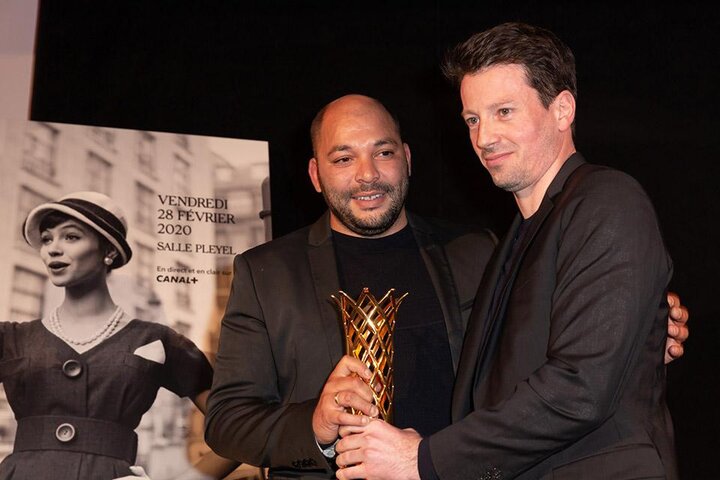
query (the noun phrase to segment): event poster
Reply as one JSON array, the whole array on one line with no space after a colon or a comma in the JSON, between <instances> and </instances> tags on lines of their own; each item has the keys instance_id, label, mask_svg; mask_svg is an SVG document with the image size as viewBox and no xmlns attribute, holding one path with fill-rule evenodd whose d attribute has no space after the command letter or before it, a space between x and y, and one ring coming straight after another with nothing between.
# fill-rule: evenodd
<instances>
[{"instance_id":1,"label":"event poster","mask_svg":"<svg viewBox=\"0 0 720 480\"><path fill-rule=\"evenodd\" d=\"M122 206L128 225L128 241L133 251L131 262L107 276L112 299L134 318L163 323L192 339L213 361L220 322L232 279L232 260L236 254L270 239L269 167L267 142L21 120L0 120L0 200L0 226L0 320L22 322L48 316L63 300L63 290L50 284L38 252L25 243L21 231L26 214L38 205L76 191L98 191L110 197ZM207 451L202 439L202 419L188 400L181 400L168 391L161 390L152 409L144 416L139 428L138 464L143 465L152 478L168 478ZM0 399L0 458L12 452L15 419L3 395Z\"/></svg>"}]
</instances>

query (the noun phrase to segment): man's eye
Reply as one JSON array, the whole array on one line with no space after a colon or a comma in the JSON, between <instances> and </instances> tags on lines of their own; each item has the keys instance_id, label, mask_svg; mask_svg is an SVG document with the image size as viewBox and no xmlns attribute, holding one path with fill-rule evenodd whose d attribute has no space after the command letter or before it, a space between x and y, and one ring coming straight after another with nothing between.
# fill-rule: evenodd
<instances>
[{"instance_id":1,"label":"man's eye","mask_svg":"<svg viewBox=\"0 0 720 480\"><path fill-rule=\"evenodd\" d=\"M474 126L478 124L478 120L479 121L477 117L467 117L465 120L466 124L469 126Z\"/></svg>"},{"instance_id":2,"label":"man's eye","mask_svg":"<svg viewBox=\"0 0 720 480\"><path fill-rule=\"evenodd\" d=\"M378 156L383 157L390 157L394 155L394 151L392 150L383 150L378 153Z\"/></svg>"},{"instance_id":3,"label":"man's eye","mask_svg":"<svg viewBox=\"0 0 720 480\"><path fill-rule=\"evenodd\" d=\"M332 159L332 163L337 164L346 163L350 161L351 159L351 157L340 157L333 160Z\"/></svg>"},{"instance_id":4,"label":"man's eye","mask_svg":"<svg viewBox=\"0 0 720 480\"><path fill-rule=\"evenodd\" d=\"M508 116L511 112L512 110L509 108L500 108L499 111L500 116Z\"/></svg>"}]
</instances>

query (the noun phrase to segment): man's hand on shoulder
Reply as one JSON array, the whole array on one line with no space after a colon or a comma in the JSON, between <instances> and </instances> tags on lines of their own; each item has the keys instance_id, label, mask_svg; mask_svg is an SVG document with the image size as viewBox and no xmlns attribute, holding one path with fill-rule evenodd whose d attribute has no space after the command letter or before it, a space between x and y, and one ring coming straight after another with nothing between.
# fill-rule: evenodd
<instances>
[{"instance_id":1,"label":"man's hand on shoulder","mask_svg":"<svg viewBox=\"0 0 720 480\"><path fill-rule=\"evenodd\" d=\"M667 296L667 300L669 305L668 326L668 336L666 341L665 362L667 364L680 357L684 354L683 342L689 337L689 329L687 323L689 317L689 313L687 308L681 304L679 295L670 291Z\"/></svg>"}]
</instances>

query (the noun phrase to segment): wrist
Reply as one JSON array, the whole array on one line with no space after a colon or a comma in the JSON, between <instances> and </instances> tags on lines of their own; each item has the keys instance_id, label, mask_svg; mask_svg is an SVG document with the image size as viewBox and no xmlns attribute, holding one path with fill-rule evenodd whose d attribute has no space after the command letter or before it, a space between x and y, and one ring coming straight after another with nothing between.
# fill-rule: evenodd
<instances>
[{"instance_id":1,"label":"wrist","mask_svg":"<svg viewBox=\"0 0 720 480\"><path fill-rule=\"evenodd\" d=\"M435 469L430 450L430 443L428 438L424 438L419 442L417 450L417 461L418 475L421 480L440 480Z\"/></svg>"},{"instance_id":2,"label":"wrist","mask_svg":"<svg viewBox=\"0 0 720 480\"><path fill-rule=\"evenodd\" d=\"M336 454L335 447L339 440L339 437L330 443L321 443L316 437L316 444L325 458L331 459L335 458Z\"/></svg>"},{"instance_id":3,"label":"wrist","mask_svg":"<svg viewBox=\"0 0 720 480\"><path fill-rule=\"evenodd\" d=\"M339 435L337 426L334 428L320 428L316 429L314 425L312 431L315 441L320 445L329 445L335 443L339 439Z\"/></svg>"}]
</instances>

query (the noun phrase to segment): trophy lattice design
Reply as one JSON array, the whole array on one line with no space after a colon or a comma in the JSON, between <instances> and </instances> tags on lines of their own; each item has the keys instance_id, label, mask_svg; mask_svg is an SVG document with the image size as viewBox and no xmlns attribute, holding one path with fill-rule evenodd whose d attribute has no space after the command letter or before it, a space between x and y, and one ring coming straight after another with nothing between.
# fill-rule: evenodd
<instances>
[{"instance_id":1,"label":"trophy lattice design","mask_svg":"<svg viewBox=\"0 0 720 480\"><path fill-rule=\"evenodd\" d=\"M331 296L340 307L345 337L345 349L347 354L359 359L371 370L372 374L369 383L373 392L374 401L379 411L379 417L388 422L392 422L393 392L394 392L393 369L394 346L393 341L396 311L407 293L399 297L393 295L395 289L390 289L379 301L370 293L368 288L364 288L356 301L343 291L339 291L339 297Z\"/></svg>"}]
</instances>

